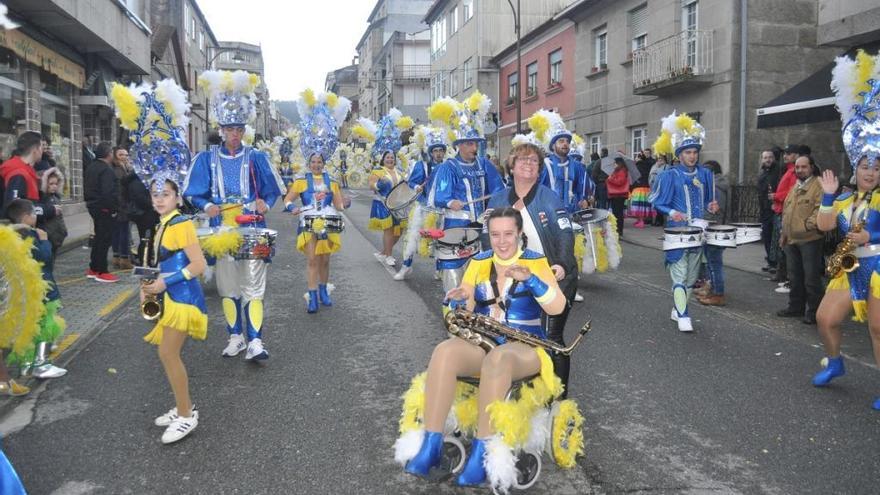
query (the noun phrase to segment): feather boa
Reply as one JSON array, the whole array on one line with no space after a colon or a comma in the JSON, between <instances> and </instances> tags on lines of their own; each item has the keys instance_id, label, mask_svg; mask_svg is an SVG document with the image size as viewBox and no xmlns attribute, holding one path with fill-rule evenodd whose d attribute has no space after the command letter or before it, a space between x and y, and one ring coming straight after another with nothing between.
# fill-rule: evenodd
<instances>
[{"instance_id":1,"label":"feather boa","mask_svg":"<svg viewBox=\"0 0 880 495\"><path fill-rule=\"evenodd\" d=\"M617 269L622 258L622 251L617 230L617 218L613 215L609 215L607 224L603 232L605 238L604 240L607 247L607 260L608 268L613 269Z\"/></svg>"},{"instance_id":2,"label":"feather boa","mask_svg":"<svg viewBox=\"0 0 880 495\"><path fill-rule=\"evenodd\" d=\"M7 278L8 288L5 310L0 316L0 348L10 348L14 354L23 354L28 347L32 345L33 338L37 332L40 320L43 316L45 308L42 302L48 286L42 277L40 266L31 255L32 241L22 239L15 229L0 225L0 246L3 246L3 255L0 259L0 270Z\"/></svg>"},{"instance_id":3,"label":"feather boa","mask_svg":"<svg viewBox=\"0 0 880 495\"><path fill-rule=\"evenodd\" d=\"M243 243L243 237L237 230L226 230L203 238L199 240L200 245L205 254L215 257L221 257L225 255L231 255L237 252Z\"/></svg>"},{"instance_id":4,"label":"feather boa","mask_svg":"<svg viewBox=\"0 0 880 495\"><path fill-rule=\"evenodd\" d=\"M404 239L403 258L405 260L413 257L418 250L421 238L420 233L426 214L420 203L416 202L410 213L407 225L408 225Z\"/></svg>"}]
</instances>

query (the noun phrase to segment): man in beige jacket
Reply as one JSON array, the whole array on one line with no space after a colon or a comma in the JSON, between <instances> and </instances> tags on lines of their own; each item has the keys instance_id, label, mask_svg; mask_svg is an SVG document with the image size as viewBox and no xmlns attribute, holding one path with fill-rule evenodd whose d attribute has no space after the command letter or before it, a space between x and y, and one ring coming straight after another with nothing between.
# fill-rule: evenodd
<instances>
[{"instance_id":1,"label":"man in beige jacket","mask_svg":"<svg viewBox=\"0 0 880 495\"><path fill-rule=\"evenodd\" d=\"M785 251L790 288L788 307L777 312L777 316L803 318L803 324L816 324L815 314L824 292L821 278L824 267L823 249L824 241L824 234L818 230L816 220L822 196L822 187L816 177L818 170L812 156L801 156L796 160L794 170L797 180L796 184L787 195L783 207L782 233L779 244Z\"/></svg>"}]
</instances>

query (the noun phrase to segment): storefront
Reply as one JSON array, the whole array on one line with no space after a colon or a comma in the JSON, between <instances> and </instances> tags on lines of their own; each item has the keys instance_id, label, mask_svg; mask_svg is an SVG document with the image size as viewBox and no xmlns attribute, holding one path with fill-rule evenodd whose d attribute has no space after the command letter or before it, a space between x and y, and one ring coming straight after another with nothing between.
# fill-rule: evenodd
<instances>
[{"instance_id":1,"label":"storefront","mask_svg":"<svg viewBox=\"0 0 880 495\"><path fill-rule=\"evenodd\" d=\"M20 60L14 53L7 49L0 47L0 159L5 160L9 158L14 150L17 136L24 127L25 105L25 91L24 76Z\"/></svg>"}]
</instances>

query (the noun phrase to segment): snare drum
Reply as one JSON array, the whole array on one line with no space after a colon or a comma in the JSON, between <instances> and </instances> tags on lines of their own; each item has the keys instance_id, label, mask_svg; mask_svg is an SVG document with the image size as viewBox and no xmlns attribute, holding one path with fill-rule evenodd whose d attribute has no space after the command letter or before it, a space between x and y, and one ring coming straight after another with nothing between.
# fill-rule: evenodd
<instances>
[{"instance_id":1,"label":"snare drum","mask_svg":"<svg viewBox=\"0 0 880 495\"><path fill-rule=\"evenodd\" d=\"M330 214L324 215L312 215L303 217L302 222L303 230L316 234L321 235L329 233L342 233L345 227L344 218L340 215Z\"/></svg>"},{"instance_id":2,"label":"snare drum","mask_svg":"<svg viewBox=\"0 0 880 495\"><path fill-rule=\"evenodd\" d=\"M761 233L762 227L760 223L734 223L730 224L737 229L736 238L736 244L743 244L760 241L761 239Z\"/></svg>"},{"instance_id":3,"label":"snare drum","mask_svg":"<svg viewBox=\"0 0 880 495\"><path fill-rule=\"evenodd\" d=\"M682 226L684 227L670 227L664 228L663 251L669 250L702 247L704 239L703 230L695 227Z\"/></svg>"},{"instance_id":4,"label":"snare drum","mask_svg":"<svg viewBox=\"0 0 880 495\"><path fill-rule=\"evenodd\" d=\"M237 260L261 260L270 259L274 254L274 246L277 236L277 231L268 228L250 227L243 227L236 230L241 234L243 241L238 251L233 257Z\"/></svg>"},{"instance_id":5,"label":"snare drum","mask_svg":"<svg viewBox=\"0 0 880 495\"><path fill-rule=\"evenodd\" d=\"M469 258L478 252L480 248L480 240L479 242L480 231L476 229L459 227L446 229L445 228L443 237L435 240L435 255L438 260L457 260Z\"/></svg>"},{"instance_id":6,"label":"snare drum","mask_svg":"<svg viewBox=\"0 0 880 495\"><path fill-rule=\"evenodd\" d=\"M594 208L588 208L586 209L579 210L572 213L572 219L575 223L582 224L598 224L606 220L610 214L609 210Z\"/></svg>"},{"instance_id":7,"label":"snare drum","mask_svg":"<svg viewBox=\"0 0 880 495\"><path fill-rule=\"evenodd\" d=\"M388 195L384 200L384 204L395 218L399 220L403 220L407 219L410 211L419 194L419 192L412 188L405 182L401 182L392 188Z\"/></svg>"},{"instance_id":8,"label":"snare drum","mask_svg":"<svg viewBox=\"0 0 880 495\"><path fill-rule=\"evenodd\" d=\"M730 225L710 225L704 231L706 242L709 245L728 248L736 248L737 244L737 228Z\"/></svg>"}]
</instances>

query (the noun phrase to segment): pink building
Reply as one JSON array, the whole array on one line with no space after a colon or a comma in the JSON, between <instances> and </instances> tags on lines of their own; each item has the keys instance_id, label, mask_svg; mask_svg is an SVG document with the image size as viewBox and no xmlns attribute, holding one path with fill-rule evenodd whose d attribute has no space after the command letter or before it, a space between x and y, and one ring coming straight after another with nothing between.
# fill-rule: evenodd
<instances>
[{"instance_id":1,"label":"pink building","mask_svg":"<svg viewBox=\"0 0 880 495\"><path fill-rule=\"evenodd\" d=\"M527 119L536 111L542 108L557 111L563 118L571 131L575 112L575 49L576 45L575 24L568 19L551 19L523 35L521 41L521 73L517 69L517 52L515 42L491 60L499 69L499 150L502 160L510 150L510 141L516 132L517 99L521 100L522 132L528 131Z\"/></svg>"}]
</instances>

